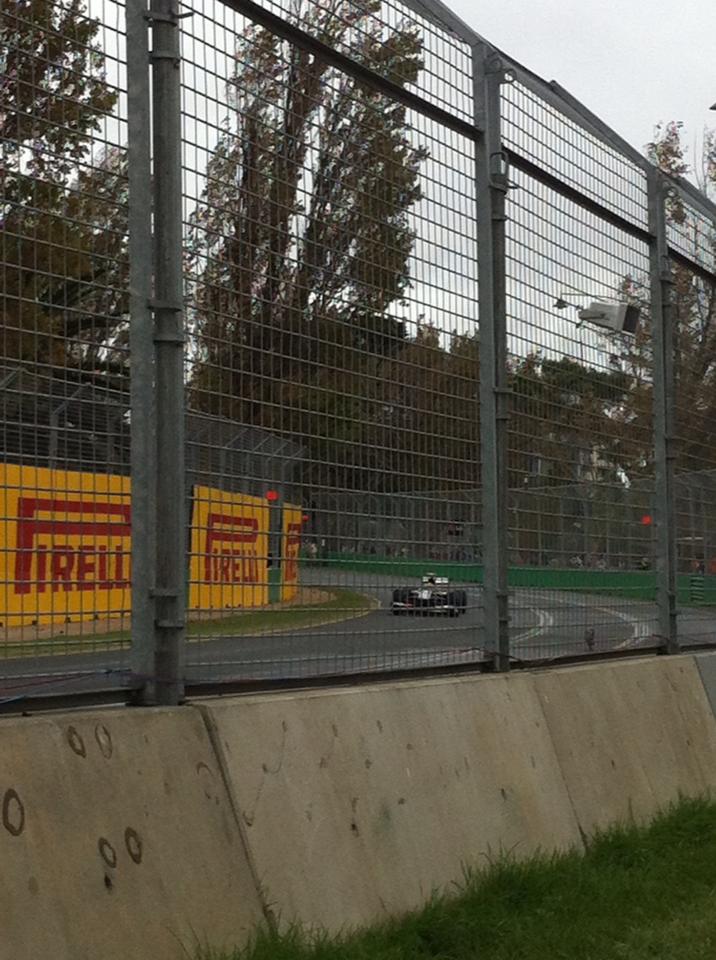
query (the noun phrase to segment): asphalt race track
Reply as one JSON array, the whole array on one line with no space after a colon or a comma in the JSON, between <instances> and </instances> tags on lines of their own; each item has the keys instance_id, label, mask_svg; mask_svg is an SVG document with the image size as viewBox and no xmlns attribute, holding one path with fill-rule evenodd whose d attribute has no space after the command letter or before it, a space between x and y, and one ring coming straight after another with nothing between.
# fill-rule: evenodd
<instances>
[{"instance_id":1,"label":"asphalt race track","mask_svg":"<svg viewBox=\"0 0 716 960\"><path fill-rule=\"evenodd\" d=\"M303 577L304 583L318 587L344 587L370 596L380 607L338 623L269 634L216 637L188 644L185 674L188 681L300 678L326 675L463 664L490 657L484 635L481 587L467 587L469 610L462 617L404 615L392 616L389 603L396 583L394 576L367 576L318 568ZM529 589L515 590L511 598L511 652L515 659L548 661L563 655L605 652L656 643L656 610L653 604L608 597ZM7 659L0 666L0 702L20 700L39 692L63 693L125 684L128 676L129 651L101 650L97 652ZM680 614L680 633L684 643L707 643L716 638L716 610L691 608Z\"/></svg>"}]
</instances>

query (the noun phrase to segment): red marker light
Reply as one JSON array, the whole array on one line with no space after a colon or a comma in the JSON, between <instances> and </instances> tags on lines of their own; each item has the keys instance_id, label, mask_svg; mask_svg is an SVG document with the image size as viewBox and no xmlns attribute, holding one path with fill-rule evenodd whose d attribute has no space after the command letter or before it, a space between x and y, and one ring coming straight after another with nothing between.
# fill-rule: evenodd
<instances>
[{"instance_id":1,"label":"red marker light","mask_svg":"<svg viewBox=\"0 0 716 960\"><path fill-rule=\"evenodd\" d=\"M647 514L641 517L641 524L645 526L651 526L653 521L652 516Z\"/></svg>"},{"instance_id":2,"label":"red marker light","mask_svg":"<svg viewBox=\"0 0 716 960\"><path fill-rule=\"evenodd\" d=\"M274 490L270 490L266 492L265 497L267 501L272 503L278 501L279 497L279 493Z\"/></svg>"},{"instance_id":3,"label":"red marker light","mask_svg":"<svg viewBox=\"0 0 716 960\"><path fill-rule=\"evenodd\" d=\"M303 514L302 517L302 522L308 522L309 520L310 519L308 514Z\"/></svg>"}]
</instances>

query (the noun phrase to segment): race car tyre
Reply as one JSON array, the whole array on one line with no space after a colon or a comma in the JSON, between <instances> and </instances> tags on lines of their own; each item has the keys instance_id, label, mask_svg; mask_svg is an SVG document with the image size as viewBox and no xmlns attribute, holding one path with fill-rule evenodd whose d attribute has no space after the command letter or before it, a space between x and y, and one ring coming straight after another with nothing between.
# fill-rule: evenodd
<instances>
[{"instance_id":1,"label":"race car tyre","mask_svg":"<svg viewBox=\"0 0 716 960\"><path fill-rule=\"evenodd\" d=\"M393 602L392 611L393 615L400 615L407 612L405 608L399 607L395 607L394 604L399 603L403 604L407 602L409 593L406 589L397 589L393 591Z\"/></svg>"}]
</instances>

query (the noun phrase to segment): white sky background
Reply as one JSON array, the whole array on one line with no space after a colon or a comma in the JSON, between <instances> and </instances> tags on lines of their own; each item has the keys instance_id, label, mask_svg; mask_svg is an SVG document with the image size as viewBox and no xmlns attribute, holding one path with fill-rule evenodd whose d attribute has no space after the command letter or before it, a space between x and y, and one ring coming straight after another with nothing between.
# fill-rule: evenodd
<instances>
[{"instance_id":1,"label":"white sky background","mask_svg":"<svg viewBox=\"0 0 716 960\"><path fill-rule=\"evenodd\" d=\"M451 9L483 37L547 80L556 80L640 151L651 138L657 121L682 120L685 125L690 161L694 160L694 142L700 142L704 126L716 127L716 113L708 109L716 100L716 3L712 0L590 0L490 0L446 0Z\"/></svg>"}]
</instances>

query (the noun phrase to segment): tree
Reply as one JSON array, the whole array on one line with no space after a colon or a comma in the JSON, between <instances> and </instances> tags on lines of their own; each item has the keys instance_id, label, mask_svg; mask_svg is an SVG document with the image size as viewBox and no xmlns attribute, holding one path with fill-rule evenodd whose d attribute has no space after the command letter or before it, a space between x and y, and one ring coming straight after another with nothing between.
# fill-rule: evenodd
<instances>
[{"instance_id":1,"label":"tree","mask_svg":"<svg viewBox=\"0 0 716 960\"><path fill-rule=\"evenodd\" d=\"M195 361L190 386L193 407L293 437L306 448L307 482L366 487L364 462L375 462L375 449L366 445L375 435L389 373L383 364L404 349L406 333L401 306L410 284L409 259L415 238L410 212L420 199L419 168L426 154L407 130L406 108L334 69L315 55L287 44L262 28L251 26L237 46L235 73L228 86L229 112L209 165L200 204L193 216L189 260ZM333 1L311 7L301 25L333 48L352 42L351 56L402 86L415 81L421 68L421 43L416 29L405 24L386 32L377 16L379 0Z\"/></svg>"},{"instance_id":2,"label":"tree","mask_svg":"<svg viewBox=\"0 0 716 960\"><path fill-rule=\"evenodd\" d=\"M412 337L406 337L392 356L381 358L376 365L377 375L368 384L361 417L351 420L347 439L347 451L357 458L353 468L362 470L361 487L372 491L402 493L439 492L448 497L451 491L473 489L479 484L479 339L477 335L453 334L447 346L439 330L423 322Z\"/></svg>"},{"instance_id":3,"label":"tree","mask_svg":"<svg viewBox=\"0 0 716 960\"><path fill-rule=\"evenodd\" d=\"M534 482L541 486L576 482L581 476L591 483L634 484L654 476L653 394L653 341L648 276L625 276L615 296L641 306L641 321L635 337L617 336L612 339L614 370L598 370L567 359L547 363L534 354L514 363L512 373L514 394L510 485L514 490L529 480L536 461L541 466ZM672 296L674 309L675 421L680 470L695 470L716 466L713 450L713 426L716 416L716 287L675 262ZM667 199L668 225L672 241L712 271L716 262L716 228L676 195ZM691 172L686 159L681 123L660 125L647 149L649 159L667 174L679 177ZM706 134L698 183L704 193L716 193L716 132ZM591 455L593 462L585 468L574 458ZM543 424L551 424L545 434Z\"/></svg>"},{"instance_id":4,"label":"tree","mask_svg":"<svg viewBox=\"0 0 716 960\"><path fill-rule=\"evenodd\" d=\"M714 424L716 420L716 286L679 263L674 263L672 299L674 312L675 430L679 471L693 471L716 467L714 452ZM622 364L631 384L629 399L621 411L621 429L635 451L628 471L634 479L653 471L652 421L653 395L651 371L653 367L652 326L649 314L647 278L626 277L623 286L623 295L643 306L641 329L633 340L624 339L621 345ZM692 258L712 271L716 268L716 224L707 221L678 196L671 196L668 202L667 212L672 241ZM648 157L667 174L682 176L690 172L680 123L673 122L656 127L654 140L648 145ZM695 173L698 184L706 195L716 195L716 130L705 134L700 167Z\"/></svg>"},{"instance_id":5,"label":"tree","mask_svg":"<svg viewBox=\"0 0 716 960\"><path fill-rule=\"evenodd\" d=\"M513 399L509 446L509 488L520 489L532 483L545 487L575 483L587 479L591 482L612 482L619 467L618 432L614 425L616 413L623 403L629 384L627 375L619 370L597 370L567 357L557 360L543 358L539 352L513 361L510 372L510 383Z\"/></svg>"},{"instance_id":6,"label":"tree","mask_svg":"<svg viewBox=\"0 0 716 960\"><path fill-rule=\"evenodd\" d=\"M3 351L5 359L59 367L103 368L114 364L107 352L126 323L126 211L126 160L119 148L96 151L93 138L116 105L117 95L105 78L103 53L98 41L99 24L87 16L82 0L0 0L2 15L0 23L0 136L3 145L0 157L0 217L2 221L4 266L1 283Z\"/></svg>"}]
</instances>

